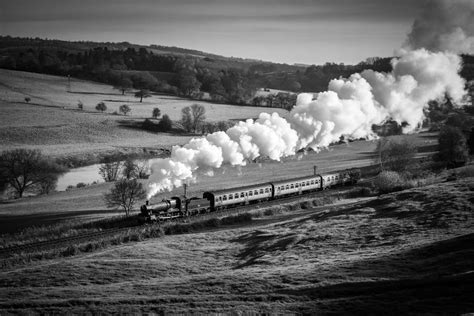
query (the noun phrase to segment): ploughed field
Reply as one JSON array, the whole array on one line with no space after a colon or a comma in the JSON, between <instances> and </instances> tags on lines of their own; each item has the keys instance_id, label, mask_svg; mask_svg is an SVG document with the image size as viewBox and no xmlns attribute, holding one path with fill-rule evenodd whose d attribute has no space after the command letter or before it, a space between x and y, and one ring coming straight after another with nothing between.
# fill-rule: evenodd
<instances>
[{"instance_id":1,"label":"ploughed field","mask_svg":"<svg viewBox=\"0 0 474 316\"><path fill-rule=\"evenodd\" d=\"M344 314L348 313L371 314L460 314L474 311L474 215L472 205L474 201L474 183L471 177L359 200L356 205L344 201L323 207L299 209L284 208L242 225L196 233L166 236L109 248L94 253L82 254L67 258L43 261L20 268L12 268L0 272L0 314L32 313L132 313L143 312L188 313L235 312Z\"/></svg>"}]
</instances>

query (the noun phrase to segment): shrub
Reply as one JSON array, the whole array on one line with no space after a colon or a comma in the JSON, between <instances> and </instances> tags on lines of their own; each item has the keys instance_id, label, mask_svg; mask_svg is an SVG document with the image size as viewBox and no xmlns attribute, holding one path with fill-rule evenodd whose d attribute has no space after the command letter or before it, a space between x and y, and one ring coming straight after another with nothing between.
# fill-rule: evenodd
<instances>
[{"instance_id":1,"label":"shrub","mask_svg":"<svg viewBox=\"0 0 474 316\"><path fill-rule=\"evenodd\" d=\"M29 103L31 100L31 98L29 97L25 97L24 99L26 103Z\"/></svg>"},{"instance_id":2,"label":"shrub","mask_svg":"<svg viewBox=\"0 0 474 316\"><path fill-rule=\"evenodd\" d=\"M169 117L169 116L165 114L159 122L157 127L159 131L168 131L172 129L172 121Z\"/></svg>"},{"instance_id":3,"label":"shrub","mask_svg":"<svg viewBox=\"0 0 474 316\"><path fill-rule=\"evenodd\" d=\"M159 108L155 107L152 111L152 116L155 120L156 119L161 116L161 112Z\"/></svg>"},{"instance_id":4,"label":"shrub","mask_svg":"<svg viewBox=\"0 0 474 316\"><path fill-rule=\"evenodd\" d=\"M130 111L131 113L131 108L126 104L124 104L119 107L119 111L125 115L127 115Z\"/></svg>"},{"instance_id":5,"label":"shrub","mask_svg":"<svg viewBox=\"0 0 474 316\"><path fill-rule=\"evenodd\" d=\"M95 107L97 111L103 112L107 110L107 107L105 103L104 102L100 102L95 106L97 107Z\"/></svg>"},{"instance_id":6,"label":"shrub","mask_svg":"<svg viewBox=\"0 0 474 316\"><path fill-rule=\"evenodd\" d=\"M76 184L76 188L80 188L88 186L84 183L82 182L81 182Z\"/></svg>"},{"instance_id":7,"label":"shrub","mask_svg":"<svg viewBox=\"0 0 474 316\"><path fill-rule=\"evenodd\" d=\"M459 128L450 126L446 126L440 131L438 140L439 146L439 153L436 158L439 161L444 162L446 167L450 168L459 167L467 163L468 157L468 150L465 136Z\"/></svg>"},{"instance_id":8,"label":"shrub","mask_svg":"<svg viewBox=\"0 0 474 316\"><path fill-rule=\"evenodd\" d=\"M382 170L388 170L392 171L401 172L408 170L409 168L413 166L413 160L416 154L417 150L416 146L411 142L406 139L399 140L382 138L378 141L376 149L374 153L376 154L376 162L379 163Z\"/></svg>"},{"instance_id":9,"label":"shrub","mask_svg":"<svg viewBox=\"0 0 474 316\"><path fill-rule=\"evenodd\" d=\"M144 129L150 131L156 131L157 129L157 125L152 122L151 120L147 118L147 119L144 120L142 124L142 129Z\"/></svg>"},{"instance_id":10,"label":"shrub","mask_svg":"<svg viewBox=\"0 0 474 316\"><path fill-rule=\"evenodd\" d=\"M82 102L80 101L78 101L77 106L80 111L82 111L84 106Z\"/></svg>"},{"instance_id":11,"label":"shrub","mask_svg":"<svg viewBox=\"0 0 474 316\"><path fill-rule=\"evenodd\" d=\"M458 169L456 173L457 173L457 177L458 176L461 178L474 177L474 165L470 165Z\"/></svg>"},{"instance_id":12,"label":"shrub","mask_svg":"<svg viewBox=\"0 0 474 316\"><path fill-rule=\"evenodd\" d=\"M397 172L393 171L383 171L375 178L374 182L374 186L378 189L380 193L387 193L397 191L402 189L403 187L404 182L401 176Z\"/></svg>"}]
</instances>

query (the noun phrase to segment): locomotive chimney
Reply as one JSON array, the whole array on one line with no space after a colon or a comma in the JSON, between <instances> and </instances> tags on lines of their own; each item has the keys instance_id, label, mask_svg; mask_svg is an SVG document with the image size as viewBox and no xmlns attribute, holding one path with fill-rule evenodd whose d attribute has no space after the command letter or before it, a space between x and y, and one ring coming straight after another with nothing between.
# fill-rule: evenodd
<instances>
[{"instance_id":1,"label":"locomotive chimney","mask_svg":"<svg viewBox=\"0 0 474 316\"><path fill-rule=\"evenodd\" d=\"M147 199L146 201L146 205L148 206L149 205L149 201Z\"/></svg>"}]
</instances>

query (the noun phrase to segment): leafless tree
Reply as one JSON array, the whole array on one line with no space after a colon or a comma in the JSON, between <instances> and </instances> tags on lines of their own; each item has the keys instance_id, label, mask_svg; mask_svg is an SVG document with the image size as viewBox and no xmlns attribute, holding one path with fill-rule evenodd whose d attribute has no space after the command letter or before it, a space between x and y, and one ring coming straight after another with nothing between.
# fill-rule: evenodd
<instances>
[{"instance_id":1,"label":"leafless tree","mask_svg":"<svg viewBox=\"0 0 474 316\"><path fill-rule=\"evenodd\" d=\"M121 207L125 210L126 216L129 216L132 209L137 200L145 199L146 195L146 192L143 188L142 184L135 179L130 180L126 179L122 179L117 181L114 186L109 193L104 194L104 199L108 207Z\"/></svg>"}]
</instances>

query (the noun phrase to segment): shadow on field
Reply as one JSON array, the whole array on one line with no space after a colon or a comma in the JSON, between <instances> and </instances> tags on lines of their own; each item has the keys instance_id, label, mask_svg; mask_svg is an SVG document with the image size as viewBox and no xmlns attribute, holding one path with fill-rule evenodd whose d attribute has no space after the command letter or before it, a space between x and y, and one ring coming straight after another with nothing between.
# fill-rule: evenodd
<instances>
[{"instance_id":1,"label":"shadow on field","mask_svg":"<svg viewBox=\"0 0 474 316\"><path fill-rule=\"evenodd\" d=\"M376 280L361 282L346 282L337 284L300 289L289 289L277 291L278 293L294 296L305 296L311 299L321 300L321 307L332 312L346 312L366 314L413 314L426 313L457 314L470 312L474 311L474 244L474 233L433 243L429 245L392 255L370 260L362 260L339 271L331 269L329 277L336 274L343 279L345 273L362 278ZM316 279L323 279L328 276L316 271L314 275ZM393 280L383 280L389 278Z\"/></svg>"},{"instance_id":2,"label":"shadow on field","mask_svg":"<svg viewBox=\"0 0 474 316\"><path fill-rule=\"evenodd\" d=\"M0 215L0 231L2 234L7 233L13 233L32 226L42 226L56 224L60 222L71 221L84 216L95 215L113 215L122 214L123 212L104 209L105 210L90 210L78 211L62 212L48 213L25 215Z\"/></svg>"}]
</instances>

